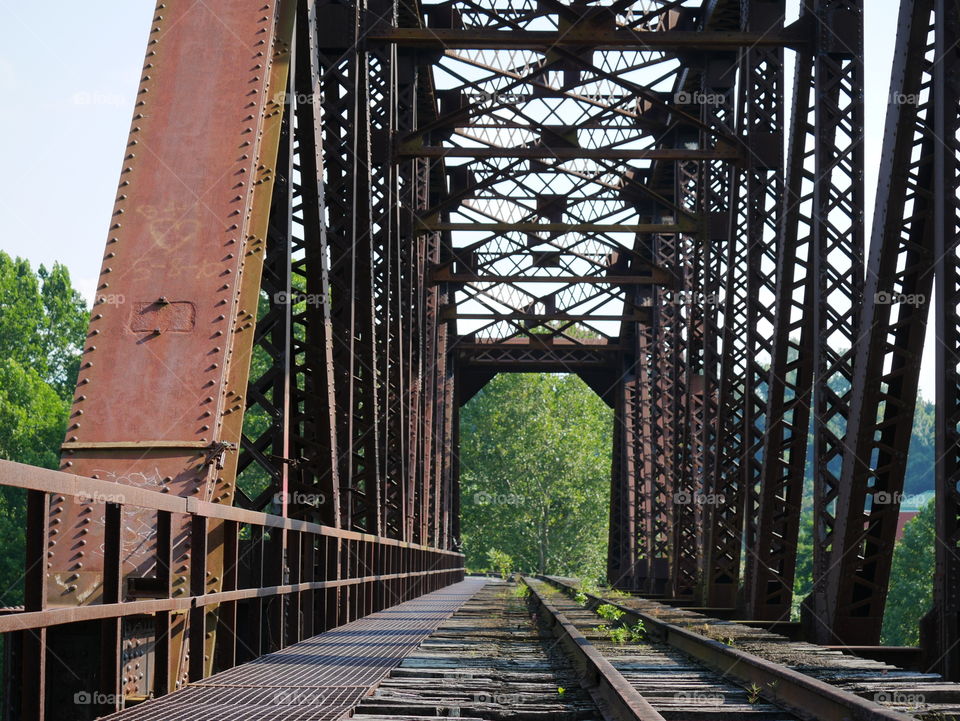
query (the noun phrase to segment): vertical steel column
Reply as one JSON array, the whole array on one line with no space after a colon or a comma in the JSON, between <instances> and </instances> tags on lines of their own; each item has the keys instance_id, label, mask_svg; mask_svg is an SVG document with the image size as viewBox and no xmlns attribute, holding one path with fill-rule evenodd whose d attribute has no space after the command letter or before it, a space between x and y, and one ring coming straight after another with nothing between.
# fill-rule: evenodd
<instances>
[{"instance_id":1,"label":"vertical steel column","mask_svg":"<svg viewBox=\"0 0 960 721\"><path fill-rule=\"evenodd\" d=\"M354 56L355 68L350 99L355 120L348 131L352 139L349 164L353 189L350 246L350 296L343 300L350 304L350 375L348 387L349 471L347 484L355 503L349 521L355 529L378 535L382 531L383 505L380 447L381 426L378 388L381 358L378 352L383 330L378 328L377 304L384 280L376 276L377 251L374 237L383 212L382 157L374 161L374 152L382 151L382 137L373 138L374 124L382 128L385 102L383 96L373 97L384 89L372 85L374 72L382 70L382 61L369 52L364 34L372 10L364 0L358 0L355 7L356 44L351 51Z\"/></svg>"},{"instance_id":2,"label":"vertical steel column","mask_svg":"<svg viewBox=\"0 0 960 721\"><path fill-rule=\"evenodd\" d=\"M638 457L637 470L640 475L636 484L637 498L636 503L641 544L638 548L639 562L636 581L636 589L657 594L665 592L664 581L669 575L669 501L664 490L658 485L655 464L653 429L654 424L651 383L652 371L651 330L648 326L637 324L635 330L637 393L636 401Z\"/></svg>"},{"instance_id":3,"label":"vertical steel column","mask_svg":"<svg viewBox=\"0 0 960 721\"><path fill-rule=\"evenodd\" d=\"M958 133L960 129L960 96L956 83L956 69L960 60L960 10L954 0L935 0L935 63L933 69L933 130L938 143L934 157L934 228L937 404L936 409L936 459L935 469L937 514L936 533L936 567L932 624L934 665L947 679L960 680L960 529L960 387L960 361L956 352L960 345L960 211L956 193L960 185L960 169Z\"/></svg>"},{"instance_id":4,"label":"vertical steel column","mask_svg":"<svg viewBox=\"0 0 960 721\"><path fill-rule=\"evenodd\" d=\"M645 588L649 593L668 594L673 592L674 564L675 484L673 457L672 426L675 415L675 397L672 393L672 382L676 368L674 359L670 354L668 313L672 310L672 300L664 289L651 286L652 320L648 327L637 326L639 359L646 373L646 389L644 440L644 456L648 461L647 501L649 508L644 508L644 516L648 519L647 544L647 577ZM643 234L637 239L637 249L640 257L652 263L659 263L660 240L654 235ZM641 220L657 218L663 210L655 203L650 211L641 213Z\"/></svg>"},{"instance_id":5,"label":"vertical steel column","mask_svg":"<svg viewBox=\"0 0 960 721\"><path fill-rule=\"evenodd\" d=\"M930 68L931 0L903 0L901 5L872 238L860 325L866 337L857 343L852 393L835 524L832 561L827 584L834 635L848 644L878 645L898 521L900 501L913 425L924 337L933 280L933 157L941 151L930 126Z\"/></svg>"},{"instance_id":6,"label":"vertical steel column","mask_svg":"<svg viewBox=\"0 0 960 721\"><path fill-rule=\"evenodd\" d=\"M343 201L337 194L337 164L325 162L327 155L337 153L341 141L337 134L342 119L324 117L324 110L337 102L339 96L327 97L329 89L338 87L331 79L337 75L323 54L318 26L321 9L315 0L298 3L297 36L298 60L295 73L296 139L299 185L295 186L300 212L295 217L299 226L294 242L292 270L296 278L295 287L306 294L305 303L293 315L294 326L292 359L295 378L293 391L293 455L297 460L301 484L315 487L321 496L320 520L333 527L342 527L337 419L336 368L334 364L333 291L331 280L331 247L329 236L338 229L335 223L340 219L327 207Z\"/></svg>"},{"instance_id":7,"label":"vertical steel column","mask_svg":"<svg viewBox=\"0 0 960 721\"><path fill-rule=\"evenodd\" d=\"M328 395L334 396L330 406L330 425L333 430L330 451L335 457L336 470L331 472L331 485L336 484L339 507L335 514L342 528L353 529L354 507L362 505L353 490L353 473L355 442L352 426L354 368L353 339L354 280L352 272L356 250L353 243L354 205L355 201L353 132L357 121L355 97L358 69L356 11L353 5L316 2L310 9L318 53L318 65L311 82L323 88L319 107L306 108L313 113L315 146L318 150L313 161L322 172L317 176L318 195L325 203L314 213L323 222L322 209L327 212L319 240L313 238L314 258L329 255L329 308L324 308L324 327L329 321L329 333L324 350ZM340 564L330 559L327 572L339 573ZM307 133L306 116L300 128ZM335 625L332 615L327 623Z\"/></svg>"},{"instance_id":8,"label":"vertical steel column","mask_svg":"<svg viewBox=\"0 0 960 721\"><path fill-rule=\"evenodd\" d=\"M678 491L674 494L675 512L675 558L677 562L676 596L697 595L703 589L697 581L702 571L703 513L702 472L703 450L701 445L703 421L703 308L699 300L702 286L702 256L705 235L703 163L695 161L676 162L677 201L680 211L698 219L698 227L694 232L677 235L677 272L682 288L674 297L676 313L678 317L677 354L679 358L678 373L683 383L678 384L677 465ZM684 137L690 135L699 139L700 133L691 129L681 131Z\"/></svg>"},{"instance_id":9,"label":"vertical steel column","mask_svg":"<svg viewBox=\"0 0 960 721\"><path fill-rule=\"evenodd\" d=\"M720 372L717 401L716 449L712 474L714 496L723 501L714 507L711 524L711 545L706 563L712 588L706 589L713 602L729 604L733 600L740 581L740 559L743 532L745 495L743 467L747 450L745 435L747 420L745 416L748 370L747 259L749 248L747 228L748 218L746 183L747 173L742 168L729 167L728 231L723 266L722 337L720 345ZM745 77L745 62L740 57L736 95L736 114L738 130L742 132L742 124L747 112L747 85Z\"/></svg>"},{"instance_id":10,"label":"vertical steel column","mask_svg":"<svg viewBox=\"0 0 960 721\"><path fill-rule=\"evenodd\" d=\"M636 561L638 554L638 526L636 498L637 468L636 446L637 384L634 359L628 355L623 360L623 370L615 388L614 405L614 428L612 448L609 528L608 532L607 579L611 586L623 589L633 589L636 583Z\"/></svg>"},{"instance_id":11,"label":"vertical steel column","mask_svg":"<svg viewBox=\"0 0 960 721\"><path fill-rule=\"evenodd\" d=\"M723 358L720 392L720 423L723 430L718 437L716 480L713 495L705 500L713 503L712 542L707 558L707 593L711 603L729 606L737 604L741 572L749 578L751 566L741 562L741 546L751 555L757 541L757 513L767 393L767 367L771 355L772 319L776 262L776 235L783 192L783 49L750 47L739 54L737 132L747 156L744 167L731 170L731 230L726 267ZM741 29L758 32L777 31L782 27L785 7L782 0L743 0L741 7Z\"/></svg>"},{"instance_id":12,"label":"vertical steel column","mask_svg":"<svg viewBox=\"0 0 960 721\"><path fill-rule=\"evenodd\" d=\"M729 210L731 173L727 161L709 161L704 164L703 194L704 200L703 210L706 239L702 251L701 305L704 325L703 360L703 414L702 439L703 455L701 487L706 498L713 502L703 506L701 596L705 605L728 606L733 604L739 582L738 570L729 568L739 557L740 536L721 520L730 513L730 504L720 489L717 476L718 430L721 421L718 410L718 396L723 358L721 344L723 331L720 301L725 273L726 254L730 235L730 214ZM732 54L706 58L701 86L704 96L720 102L704 103L701 111L703 120L714 131L733 135L734 114L733 109L738 66L737 58ZM701 131L701 137L706 139L707 131ZM740 23L738 12L737 29Z\"/></svg>"},{"instance_id":13,"label":"vertical steel column","mask_svg":"<svg viewBox=\"0 0 960 721\"><path fill-rule=\"evenodd\" d=\"M232 503L259 287L282 107L272 100L272 92L285 86L292 24L279 17L276 1L255 7L231 4L215 12L178 0L171 0L154 19L120 182L63 455L63 469L81 474L226 504ZM83 605L101 600L105 504L57 497L50 508L60 524L56 536L50 536L49 600L59 605ZM138 536L121 544L125 577L149 577L156 565L157 545ZM198 564L183 519L177 519L174 593L186 592L191 564ZM223 545L212 542L206 564L213 570L203 590L220 590ZM122 519L126 528L153 529L157 515L124 506ZM173 625L172 662L178 664L185 635L182 618ZM201 674L210 672L214 635L198 655ZM209 605L206 621L214 632L216 608ZM77 552L76 540L82 531L86 548ZM170 59L191 56L189 68ZM220 524L211 524L211 539L221 533ZM179 667L169 674L178 680L186 669ZM28 534L44 533L33 524Z\"/></svg>"},{"instance_id":14,"label":"vertical steel column","mask_svg":"<svg viewBox=\"0 0 960 721\"><path fill-rule=\"evenodd\" d=\"M747 324L747 372L744 396L744 436L742 470L745 554L748 560L756 551L763 445L767 409L769 365L773 352L773 308L776 295L777 241L784 190L784 91L783 48L751 48L744 52L742 80L747 92L746 115L741 121L741 130L748 156L746 173L747 223L747 283L746 302ZM743 6L746 12L744 28L754 32L776 32L783 28L785 0L748 0ZM747 559L742 566L744 576L748 579L753 567Z\"/></svg>"},{"instance_id":15,"label":"vertical steel column","mask_svg":"<svg viewBox=\"0 0 960 721\"><path fill-rule=\"evenodd\" d=\"M807 451L813 364L809 350L814 319L808 307L813 292L810 262L812 235L813 153L812 89L813 53L799 52L796 57L785 191L777 244L776 297L774 302L772 356L768 383L767 426L763 448L756 544L748 561L752 564L752 572L747 574L744 597L747 612L752 619L789 619L796 562L796 549ZM801 6L801 16L811 13L806 0Z\"/></svg>"},{"instance_id":16,"label":"vertical steel column","mask_svg":"<svg viewBox=\"0 0 960 721\"><path fill-rule=\"evenodd\" d=\"M815 92L815 176L813 207L812 273L815 280L813 301L814 329L812 346L815 360L814 402L814 593L806 620L811 637L823 642L835 642L836 621L826 579L833 561L834 525L844 444L850 412L853 371L853 346L860 340L860 314L864 278L863 17L862 0L817 0L813 6L816 25Z\"/></svg>"},{"instance_id":17,"label":"vertical steel column","mask_svg":"<svg viewBox=\"0 0 960 721\"><path fill-rule=\"evenodd\" d=\"M682 421L684 410L686 381L681 370L682 334L681 292L658 287L655 320L656 330L654 352L657 377L655 402L659 415L656 431L657 444L654 449L658 459L657 471L662 485L670 490L667 500L673 507L672 516L670 593L675 597L689 597L696 591L697 556L696 551L696 524L693 480L689 473L684 473L682 462ZM656 234L653 239L654 258L657 265L681 277L680 235ZM670 163L671 192L675 190L677 168Z\"/></svg>"},{"instance_id":18,"label":"vertical steel column","mask_svg":"<svg viewBox=\"0 0 960 721\"><path fill-rule=\"evenodd\" d=\"M400 435L398 453L402 454L402 473L398 481L402 486L399 512L400 538L412 542L414 522L413 514L420 470L419 460L421 384L421 310L423 274L425 270L422 258L423 239L415 230L415 214L424 204L420 202L429 178L424 159L413 159L400 164L397 210L398 218L400 279L398 283L398 309L400 313L398 334L403 340L399 355L402 390L400 400L404 415L398 431ZM417 53L401 51L397 59L397 132L408 132L416 126L419 94Z\"/></svg>"},{"instance_id":19,"label":"vertical steel column","mask_svg":"<svg viewBox=\"0 0 960 721\"><path fill-rule=\"evenodd\" d=\"M392 139L396 131L398 109L396 45L381 46L364 41L370 149L371 273L373 296L372 310L374 365L368 384L372 384L372 421L376 438L376 474L367 478L366 487L375 483L380 533L397 539L402 532L403 480L405 465L402 449L405 435L404 387L401 363L403 344L403 309L400 300L400 284L402 280L402 255L400 246L398 188L399 168L390 156ZM398 26L397 5L393 0L366 0L365 10L361 17L361 32L373 26L394 27Z\"/></svg>"}]
</instances>

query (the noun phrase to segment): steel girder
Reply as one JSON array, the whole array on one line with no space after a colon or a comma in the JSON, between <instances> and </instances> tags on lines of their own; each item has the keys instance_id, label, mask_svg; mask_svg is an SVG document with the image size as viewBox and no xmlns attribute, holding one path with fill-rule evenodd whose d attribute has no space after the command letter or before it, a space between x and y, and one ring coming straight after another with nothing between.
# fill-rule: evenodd
<instances>
[{"instance_id":1,"label":"steel girder","mask_svg":"<svg viewBox=\"0 0 960 721\"><path fill-rule=\"evenodd\" d=\"M698 276L703 245L696 180L704 163L737 157L731 131L703 122L697 102L676 104L670 96L633 78L656 71L671 79L680 77L675 57L654 47L621 51L591 39L581 47L524 45L524 29L539 22L576 35L585 26L662 33L689 21L677 3L636 3L631 9L520 3L509 7L455 3L425 7L430 32L441 38L456 32L472 39L446 46L433 71L447 89L439 93L440 116L398 136L393 148L397 158L446 158L449 182L446 194L422 214L416 226L423 231L440 230L448 259L433 271L438 284L450 284L444 317L455 319L460 333L450 347L456 349L462 403L498 370L551 369L577 372L617 410L612 486L610 576L618 585L667 588L673 532L682 530L687 552L676 557L684 570L685 594L694 590L698 560L696 506L683 526L672 525L673 468L685 468L683 487L694 492L701 454L685 452L685 439L703 437L702 399L692 405L676 400L699 361L688 369L682 351L686 333L702 334L700 320L683 308L684 284ZM404 48L425 48L421 35L382 27L373 29L370 38ZM618 353L593 366L596 347L584 330ZM663 140L664 129L678 120L691 130ZM680 162L694 180L692 187L673 166ZM682 145L691 134L697 149ZM660 330L647 333L645 320ZM509 49L498 40L514 38ZM674 432L674 419L686 429Z\"/></svg>"},{"instance_id":2,"label":"steel girder","mask_svg":"<svg viewBox=\"0 0 960 721\"><path fill-rule=\"evenodd\" d=\"M429 269L443 260L437 233L414 234L414 216L437 202L436 171L423 160L396 161L384 152L392 135L436 114L429 75L419 56L399 58L397 48L368 48L361 36L371 13L394 24L420 22L417 11L325 4L304 0L243 8L236 2L212 9L169 1L155 19L63 456L63 470L117 483L119 500L32 493L29 530L33 561L48 572L31 575L27 594L30 610L153 597L173 600L246 587L280 588L304 580L306 587L249 599L197 604L187 613L162 611L153 620L109 618L101 624L103 688L116 702L170 691L188 681L405 598L416 587L431 589L447 573L422 566L433 558L429 544L457 544L455 466L445 451L457 432L452 364L446 361L447 325L436 312L446 291L429 282ZM139 509L122 501L125 485L322 523L334 537L255 525L261 515L251 515L246 537L239 522ZM47 633L27 639L24 700L25 713L43 719ZM140 655L121 657L118 649L147 636L153 640L152 678L132 671ZM310 584L319 578L343 582L320 591ZM189 69L171 59L191 56ZM390 546L388 540L424 547Z\"/></svg>"},{"instance_id":3,"label":"steel girder","mask_svg":"<svg viewBox=\"0 0 960 721\"><path fill-rule=\"evenodd\" d=\"M935 54L955 55L957 9L943 0L904 0L892 89L923 101L891 104L869 264L863 258L863 8L860 0L805 0L801 21L784 28L784 0L577 2L342 3L283 0L257 12L227 7L225 24L204 9L187 18L186 3L168 2L151 44L64 456L65 470L317 522L336 529L444 549L458 547L458 409L496 372L529 369L578 372L615 410L607 575L615 585L744 609L756 619L789 614L809 422L814 426L815 589L804 614L812 634L830 642L875 643L882 613L916 391L922 327L935 271L938 339L938 581L930 637L946 673L960 675L960 654L950 650L960 628L956 411L960 404L957 226L957 94ZM156 531L145 546L117 534L119 506L31 495L31 554L41 559L49 539L50 574L27 585L31 609L118 599L127 583L166 578L172 595L235 588L241 546L259 558L257 585L283 586L292 577L348 580L383 566L392 551L338 536L324 555L298 531L254 529L241 539L238 524L129 512L131 524ZM237 645L222 642L243 612L257 630L255 654L389 603L410 587L361 583L157 616L163 690L237 660ZM166 58L212 46L224 57L202 52L198 61L222 91L179 97L198 81ZM785 47L798 51L789 149L784 157ZM111 618L101 631L108 650L134 630ZM173 102L190 102L189 123L174 123ZM42 633L24 651L31 664L44 654ZM925 302L890 306L882 298L920 296ZM102 559L120 554L127 564L119 575ZM103 667L118 679L124 671L108 652Z\"/></svg>"},{"instance_id":4,"label":"steel girder","mask_svg":"<svg viewBox=\"0 0 960 721\"><path fill-rule=\"evenodd\" d=\"M957 427L960 414L960 370L956 352L960 345L960 268L957 189L960 185L960 170L958 133L960 98L952 68L956 66L960 19L956 3L934 0L934 41L936 62L933 68L933 133L939 144L934 153L934 270L935 274L937 406L936 413L936 463L935 468L937 513L936 536L937 540L933 614L927 629L931 664L950 679L960 679L960 566L958 552L960 541L960 434Z\"/></svg>"},{"instance_id":5,"label":"steel girder","mask_svg":"<svg viewBox=\"0 0 960 721\"><path fill-rule=\"evenodd\" d=\"M812 88L813 55L800 53L796 59L789 146L781 224L777 238L776 293L773 314L773 339L766 414L768 421L763 444L756 540L751 557L746 561L753 566L745 585L744 602L752 618L783 619L790 617L804 476L806 466L813 366L811 355L805 351L811 344L812 318L807 306L812 295L810 260L813 173L812 166L813 147ZM805 4L800 10L806 15L810 10Z\"/></svg>"},{"instance_id":6,"label":"steel girder","mask_svg":"<svg viewBox=\"0 0 960 721\"><path fill-rule=\"evenodd\" d=\"M744 165L734 169L730 184L730 230L726 263L723 349L720 382L715 481L708 486L712 489L712 546L706 551L705 591L707 603L736 606L741 572L741 546L751 555L758 544L756 522L765 417L769 358L772 350L772 303L777 255L776 242L783 185L783 49L755 47L741 53L738 61L737 131L748 153ZM741 20L743 28L774 33L783 25L784 3L758 1L743 4ZM749 557L743 565L749 584ZM734 74L732 66L725 74Z\"/></svg>"},{"instance_id":7,"label":"steel girder","mask_svg":"<svg viewBox=\"0 0 960 721\"><path fill-rule=\"evenodd\" d=\"M248 376L260 282L282 119L274 94L285 87L290 57L292 14L271 2L255 12L235 5L216 13L175 1L155 17L114 212L71 419L63 449L63 468L73 473L228 504L234 500L235 475ZM100 498L82 502L57 495L50 506L46 593L34 600L43 607L90 604L123 592L104 585L105 574L113 573L103 556L106 507ZM211 671L217 606L206 606L187 615L170 613L156 632L166 646L164 676L170 689ZM187 522L173 528L171 594L220 590L224 575L223 523L211 522L200 539ZM117 540L124 565L117 582L130 589L157 575L156 514L125 509L125 533ZM128 632L124 623L105 621L106 653ZM141 692L133 674L116 668L125 677L115 701ZM203 75L184 71L172 59L190 55L207 70ZM215 96L207 92L211 82L221 89ZM27 532L38 536L44 530L34 525ZM198 568L210 570L203 578L195 575Z\"/></svg>"},{"instance_id":8,"label":"steel girder","mask_svg":"<svg viewBox=\"0 0 960 721\"><path fill-rule=\"evenodd\" d=\"M909 444L912 433L924 336L933 282L933 198L931 192L934 156L940 152L931 124L933 31L931 24L932 2L902 2L900 13L880 177L887 179L878 189L860 325L864 336L857 345L846 445L836 506L832 560L827 579L827 594L830 601L830 626L844 644L879 644Z\"/></svg>"},{"instance_id":9,"label":"steel girder","mask_svg":"<svg viewBox=\"0 0 960 721\"><path fill-rule=\"evenodd\" d=\"M838 628L831 612L827 578L832 564L839 559L834 554L836 506L852 397L854 346L861 342L860 327L864 272L863 109L863 8L860 2L821 0L812 6L818 44L814 64L815 181L813 185L811 267L813 282L811 304L813 319L812 348L814 359L813 411L814 547L814 588L807 611L808 634L822 641L836 641Z\"/></svg>"}]
</instances>

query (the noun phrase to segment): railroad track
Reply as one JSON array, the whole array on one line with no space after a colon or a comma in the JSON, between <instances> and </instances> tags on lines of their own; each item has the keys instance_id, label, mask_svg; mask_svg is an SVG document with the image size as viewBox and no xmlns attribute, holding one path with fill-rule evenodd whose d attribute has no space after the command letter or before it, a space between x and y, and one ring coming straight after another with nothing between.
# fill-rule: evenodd
<instances>
[{"instance_id":1,"label":"railroad track","mask_svg":"<svg viewBox=\"0 0 960 721\"><path fill-rule=\"evenodd\" d=\"M758 628L714 618L647 599L586 593L574 600L578 589L575 580L544 576L543 580L562 593L547 592L553 603L581 629L600 626L596 610L604 604L622 611L621 624L643 623L650 647L657 647L665 654L677 653L719 673L757 697L794 711L800 718L877 720L918 718L927 721L954 721L960 718L960 684L944 682L936 675L909 671L878 661L856 657L836 650L788 639ZM626 664L639 646L603 647L604 641L591 638L611 658L614 666ZM635 680L634 668L625 665L628 679ZM638 690L645 680L638 679Z\"/></svg>"},{"instance_id":2,"label":"railroad track","mask_svg":"<svg viewBox=\"0 0 960 721\"><path fill-rule=\"evenodd\" d=\"M581 686L575 669L549 634L535 621L527 598L517 592L518 585L491 581L445 622L379 684L374 693L363 700L355 710L352 718L361 721L413 721L441 716L454 716L466 721L481 719L549 719L553 721L598 721L605 718L593 696Z\"/></svg>"},{"instance_id":3,"label":"railroad track","mask_svg":"<svg viewBox=\"0 0 960 721\"><path fill-rule=\"evenodd\" d=\"M644 611L623 611L623 619L631 626L644 619L645 633L631 639L615 638L617 623L594 612L606 601L596 596L583 605L569 596L570 584L553 578L552 583L528 578L521 584L490 582L384 679L357 707L352 716L359 721L417 721L444 716L465 719L540 719L554 721L605 719L644 721L789 721L795 719L830 721L908 721L912 717L763 658L758 665L749 653L702 635L697 650L693 632L677 628ZM928 707L923 717L931 721L949 721L950 706ZM659 611L668 617L675 610L662 605Z\"/></svg>"}]
</instances>

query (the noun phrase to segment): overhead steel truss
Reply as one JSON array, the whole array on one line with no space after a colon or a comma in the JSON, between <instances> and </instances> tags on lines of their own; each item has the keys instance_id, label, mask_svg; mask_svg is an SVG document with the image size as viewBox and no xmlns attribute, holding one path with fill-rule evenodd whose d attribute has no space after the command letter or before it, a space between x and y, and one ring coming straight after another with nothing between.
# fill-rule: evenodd
<instances>
[{"instance_id":1,"label":"overhead steel truss","mask_svg":"<svg viewBox=\"0 0 960 721\"><path fill-rule=\"evenodd\" d=\"M869 253L865 226L863 0L803 0L799 18L786 19L786 0L265 0L261 3L163 1L154 20L59 473L3 464L0 481L30 489L25 610L0 618L24 689L16 718L62 718L51 664L99 650L100 665L85 678L111 694L103 712L129 704L461 577L457 448L460 408L498 372L576 372L615 410L607 576L618 587L714 606L736 607L753 619L784 620L791 612L801 508L807 493L814 516L814 590L802 605L807 634L825 643L878 644L928 315L936 309L938 581L925 635L932 666L960 678L960 360L960 237L956 4L942 0L902 0Z\"/></svg>"}]
</instances>

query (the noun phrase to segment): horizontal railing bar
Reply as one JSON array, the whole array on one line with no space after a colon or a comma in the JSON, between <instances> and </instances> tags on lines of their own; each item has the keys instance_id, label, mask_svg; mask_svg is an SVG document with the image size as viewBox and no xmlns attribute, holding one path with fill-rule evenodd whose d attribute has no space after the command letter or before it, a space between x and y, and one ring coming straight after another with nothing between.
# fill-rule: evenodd
<instances>
[{"instance_id":1,"label":"horizontal railing bar","mask_svg":"<svg viewBox=\"0 0 960 721\"><path fill-rule=\"evenodd\" d=\"M6 633L79 622L137 615L150 615L162 612L184 612L197 607L249 599L279 596L311 590L318 590L409 578L424 577L438 574L462 571L461 567L457 568L369 576L258 588L247 588L173 599L146 599L107 604L53 608L41 611L14 613L0 616L0 633Z\"/></svg>"},{"instance_id":2,"label":"horizontal railing bar","mask_svg":"<svg viewBox=\"0 0 960 721\"><path fill-rule=\"evenodd\" d=\"M91 499L160 511L198 516L266 527L290 530L346 540L362 541L459 557L461 553L359 532L339 529L310 522L204 501L189 497L175 496L133 486L42 468L0 459L0 485L69 496L82 496Z\"/></svg>"}]
</instances>

